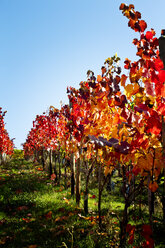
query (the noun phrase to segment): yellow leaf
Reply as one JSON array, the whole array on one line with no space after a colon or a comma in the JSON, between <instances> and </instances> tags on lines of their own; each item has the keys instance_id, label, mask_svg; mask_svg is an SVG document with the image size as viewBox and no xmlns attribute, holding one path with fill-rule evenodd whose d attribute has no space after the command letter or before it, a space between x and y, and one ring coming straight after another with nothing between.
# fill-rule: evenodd
<instances>
[{"instance_id":1,"label":"yellow leaf","mask_svg":"<svg viewBox=\"0 0 165 248\"><path fill-rule=\"evenodd\" d=\"M130 98L132 96L133 90L133 86L134 85L130 84L126 86L124 90L125 90L125 93L128 98Z\"/></svg>"},{"instance_id":2,"label":"yellow leaf","mask_svg":"<svg viewBox=\"0 0 165 248\"><path fill-rule=\"evenodd\" d=\"M118 138L118 129L117 125L114 125L112 129L111 130L111 137L116 138Z\"/></svg>"},{"instance_id":3,"label":"yellow leaf","mask_svg":"<svg viewBox=\"0 0 165 248\"><path fill-rule=\"evenodd\" d=\"M99 157L102 157L103 153L102 149L99 149L98 152Z\"/></svg>"},{"instance_id":4,"label":"yellow leaf","mask_svg":"<svg viewBox=\"0 0 165 248\"><path fill-rule=\"evenodd\" d=\"M124 124L123 128L120 129L119 134L120 137L125 138L122 136L128 137L129 136L129 132L127 128L126 128ZM124 140L124 139L123 138L123 140Z\"/></svg>"},{"instance_id":5,"label":"yellow leaf","mask_svg":"<svg viewBox=\"0 0 165 248\"><path fill-rule=\"evenodd\" d=\"M55 223L56 222L60 221L60 217L58 217L55 219Z\"/></svg>"},{"instance_id":6,"label":"yellow leaf","mask_svg":"<svg viewBox=\"0 0 165 248\"><path fill-rule=\"evenodd\" d=\"M105 176L107 176L107 175L112 173L113 169L113 167L110 167L110 168L106 166L104 172Z\"/></svg>"},{"instance_id":7,"label":"yellow leaf","mask_svg":"<svg viewBox=\"0 0 165 248\"><path fill-rule=\"evenodd\" d=\"M150 146L154 148L160 148L162 146L160 141L156 138L154 134L153 134L150 140Z\"/></svg>"}]
</instances>

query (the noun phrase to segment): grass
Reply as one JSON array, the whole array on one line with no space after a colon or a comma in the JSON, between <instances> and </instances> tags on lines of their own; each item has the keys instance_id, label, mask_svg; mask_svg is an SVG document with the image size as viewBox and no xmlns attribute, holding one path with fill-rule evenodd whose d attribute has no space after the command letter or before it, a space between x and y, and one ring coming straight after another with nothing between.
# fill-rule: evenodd
<instances>
[{"instance_id":1,"label":"grass","mask_svg":"<svg viewBox=\"0 0 165 248\"><path fill-rule=\"evenodd\" d=\"M98 248L119 247L119 220L124 207L123 199L120 195L118 186L113 194L108 194L106 190L103 191L102 200L103 230L100 232L98 225L97 209L98 193L97 187L91 185L89 197L89 215L84 217L83 206L83 192L80 204L80 208L76 206L75 201L71 196L69 187L66 191L63 185L59 186L49 179L47 173L42 171L40 166L35 166L31 163L25 161L13 160L9 164L0 167L0 247L11 248L58 248L62 247L73 248ZM156 248L162 248L161 244L158 240ZM160 229L159 218L155 225ZM148 218L147 213L143 218ZM163 238L164 233L160 234ZM96 196L94 199L92 195Z\"/></svg>"},{"instance_id":2,"label":"grass","mask_svg":"<svg viewBox=\"0 0 165 248\"><path fill-rule=\"evenodd\" d=\"M18 161L14 161L7 165L0 168L0 231L0 247L8 247L13 248L18 247L22 248L49 247L96 247L96 242L99 237L91 220L83 218L83 212L81 208L77 208L75 201L71 198L69 190L65 190L63 186L57 186L50 180L45 172L39 170L39 166L34 166L30 163L26 163L25 160L23 165ZM94 207L93 211L97 209L95 200L90 199L90 208ZM106 247L103 243L102 247Z\"/></svg>"}]
</instances>

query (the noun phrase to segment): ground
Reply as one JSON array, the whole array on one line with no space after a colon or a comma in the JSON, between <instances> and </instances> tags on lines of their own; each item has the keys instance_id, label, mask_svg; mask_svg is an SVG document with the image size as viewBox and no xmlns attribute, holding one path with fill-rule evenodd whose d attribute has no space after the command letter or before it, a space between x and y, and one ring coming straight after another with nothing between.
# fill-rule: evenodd
<instances>
[{"instance_id":1,"label":"ground","mask_svg":"<svg viewBox=\"0 0 165 248\"><path fill-rule=\"evenodd\" d=\"M63 184L59 185L49 178L48 174L42 170L42 167L23 160L13 160L12 162L0 167L0 247L11 248L47 248L51 247L84 248L89 248L96 247L100 248L113 247L119 247L119 223L120 213L124 207L122 200L118 192L111 194L103 193L102 208L102 217L103 227L101 231L98 226L97 205L97 189L92 188L89 197L89 213L86 217L83 210L83 199L78 208L73 198L70 193L70 188L64 189ZM160 242L159 248L165 246ZM158 219L157 225L160 223ZM81 197L83 198L83 191Z\"/></svg>"}]
</instances>

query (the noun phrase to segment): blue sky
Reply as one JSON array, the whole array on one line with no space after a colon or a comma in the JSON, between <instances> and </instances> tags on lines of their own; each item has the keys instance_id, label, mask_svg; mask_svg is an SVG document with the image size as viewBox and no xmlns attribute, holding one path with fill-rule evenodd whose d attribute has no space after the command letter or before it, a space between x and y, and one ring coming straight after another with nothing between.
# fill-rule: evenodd
<instances>
[{"instance_id":1,"label":"blue sky","mask_svg":"<svg viewBox=\"0 0 165 248\"><path fill-rule=\"evenodd\" d=\"M88 69L93 70L96 75L100 73L100 69L106 58L113 56L116 52L121 59L121 67L125 58L135 60L136 49L132 43L132 39L139 36L127 26L128 21L119 10L120 3L124 2L128 4L132 3L135 5L135 9L141 12L142 18L149 24L147 29L154 28L156 32L156 36L159 37L161 29L165 27L165 0L137 0L131 1L109 0L0 0L0 106L8 112L5 117L6 127L11 138L15 138L15 144L17 148L21 148L20 144L24 142L28 133L32 126L32 122L37 114L41 114L49 108L50 104L60 109L60 100L64 103L68 103L66 91L67 86L72 86L78 89L80 81L86 80L86 73Z\"/></svg>"}]
</instances>

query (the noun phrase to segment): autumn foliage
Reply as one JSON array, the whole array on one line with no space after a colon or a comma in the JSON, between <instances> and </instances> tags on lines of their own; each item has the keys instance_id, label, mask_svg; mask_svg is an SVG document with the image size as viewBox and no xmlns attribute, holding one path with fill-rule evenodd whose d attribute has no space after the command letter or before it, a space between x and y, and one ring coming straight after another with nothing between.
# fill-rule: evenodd
<instances>
[{"instance_id":1,"label":"autumn foliage","mask_svg":"<svg viewBox=\"0 0 165 248\"><path fill-rule=\"evenodd\" d=\"M124 67L128 72L122 74L119 64L120 58L116 55L107 59L101 69L101 73L96 78L92 71L87 71L87 80L80 82L80 88L76 89L72 87L68 87L67 92L69 100L69 105L62 106L60 110L50 108L49 113L37 116L32 128L23 147L26 154L32 154L37 150L43 149L56 151L62 149L65 153L65 157L69 158L71 154L75 155L76 160L80 159L86 161L91 161L95 157L97 161L104 171L105 177L109 176L115 170L122 168L123 183L126 187L126 182L131 187L133 181L137 176L143 186L148 188L151 192L156 192L159 186L159 179L163 172L165 163L165 140L164 133L165 97L165 72L163 69L163 63L160 59L159 54L159 45L154 29L147 31L147 23L141 19L141 15L132 5L121 4L120 9L124 16L128 17L128 26L136 32L139 32L139 39L134 39L133 43L137 48L137 61L132 62L129 58L125 58ZM142 247L153 247L153 241L151 237L151 227L146 225L142 232L145 239ZM128 224L128 219L124 219L122 224L126 226L124 232L129 232L129 238L128 243L133 245L134 237L135 227ZM125 202L129 203L129 197L125 196ZM54 173L51 178L55 179Z\"/></svg>"},{"instance_id":2,"label":"autumn foliage","mask_svg":"<svg viewBox=\"0 0 165 248\"><path fill-rule=\"evenodd\" d=\"M7 130L5 128L4 118L6 111L4 112L3 113L2 108L0 108L0 154L3 155L3 154L10 155L13 153L14 146L13 142L9 137Z\"/></svg>"}]
</instances>

